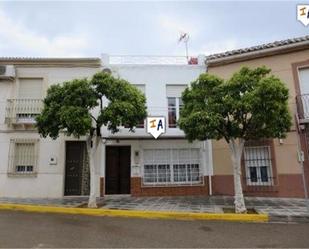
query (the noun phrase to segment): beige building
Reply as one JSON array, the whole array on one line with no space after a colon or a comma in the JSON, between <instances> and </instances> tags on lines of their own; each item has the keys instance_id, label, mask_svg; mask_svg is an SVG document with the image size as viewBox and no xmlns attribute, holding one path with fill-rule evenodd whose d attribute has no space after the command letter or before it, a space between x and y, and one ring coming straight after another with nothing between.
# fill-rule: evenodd
<instances>
[{"instance_id":1,"label":"beige building","mask_svg":"<svg viewBox=\"0 0 309 249\"><path fill-rule=\"evenodd\" d=\"M247 66L252 68L265 65L266 67L271 68L273 74L281 79L289 89L290 96L289 103L290 110L294 118L297 113L296 108L296 95L299 100L299 111L305 110L301 122L305 124L309 116L309 74L309 36L300 38L286 40L267 44L208 56L207 61L208 72L226 79L243 66ZM244 153L242 166L243 186L245 195L266 196L297 197L304 197L304 190L302 176L302 169L298 160L298 143L297 120L292 127L286 138L281 140L277 139L246 144ZM213 141L213 166L214 170L213 183L213 194L233 194L233 175L229 149L224 140L220 141ZM307 183L309 182L308 155L305 139L303 135L307 128L303 125L301 128L301 135L303 143L303 150L305 154L305 171L307 178Z\"/></svg>"}]
</instances>

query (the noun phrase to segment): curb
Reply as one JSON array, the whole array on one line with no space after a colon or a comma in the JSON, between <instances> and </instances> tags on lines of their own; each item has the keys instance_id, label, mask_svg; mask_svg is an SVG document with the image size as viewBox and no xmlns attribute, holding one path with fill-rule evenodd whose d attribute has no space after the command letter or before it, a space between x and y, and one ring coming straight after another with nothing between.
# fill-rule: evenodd
<instances>
[{"instance_id":1,"label":"curb","mask_svg":"<svg viewBox=\"0 0 309 249\"><path fill-rule=\"evenodd\" d=\"M46 213L71 214L97 216L120 217L142 218L153 219L166 219L189 220L206 220L227 221L250 222L268 222L269 218L268 214L239 214L217 213L203 213L181 212L155 211L124 210L100 209L77 208L35 205L11 204L0 204L0 210L11 210L31 212Z\"/></svg>"},{"instance_id":2,"label":"curb","mask_svg":"<svg viewBox=\"0 0 309 249\"><path fill-rule=\"evenodd\" d=\"M275 222L292 223L309 223L309 215L276 215L270 214L269 217L269 221L271 222Z\"/></svg>"}]
</instances>

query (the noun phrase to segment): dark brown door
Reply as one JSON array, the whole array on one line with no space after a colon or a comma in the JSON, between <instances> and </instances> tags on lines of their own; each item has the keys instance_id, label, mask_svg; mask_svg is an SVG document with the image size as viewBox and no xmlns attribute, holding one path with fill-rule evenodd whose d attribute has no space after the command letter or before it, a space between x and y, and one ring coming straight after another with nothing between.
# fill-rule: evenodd
<instances>
[{"instance_id":1,"label":"dark brown door","mask_svg":"<svg viewBox=\"0 0 309 249\"><path fill-rule=\"evenodd\" d=\"M106 194L130 194L130 158L131 150L130 146L107 146L106 149Z\"/></svg>"},{"instance_id":2,"label":"dark brown door","mask_svg":"<svg viewBox=\"0 0 309 249\"><path fill-rule=\"evenodd\" d=\"M82 183L82 173L84 157L85 143L86 142L76 141L68 141L70 142L66 142L66 156L65 183L65 188L64 195L81 195Z\"/></svg>"}]
</instances>

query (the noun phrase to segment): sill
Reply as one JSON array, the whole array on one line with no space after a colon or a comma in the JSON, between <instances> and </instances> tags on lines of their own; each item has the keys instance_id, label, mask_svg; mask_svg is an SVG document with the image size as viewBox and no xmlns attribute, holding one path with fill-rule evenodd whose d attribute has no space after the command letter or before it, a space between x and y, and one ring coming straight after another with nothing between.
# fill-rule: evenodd
<instances>
[{"instance_id":1,"label":"sill","mask_svg":"<svg viewBox=\"0 0 309 249\"><path fill-rule=\"evenodd\" d=\"M278 192L278 186L272 185L265 186L261 185L248 185L244 186L244 192Z\"/></svg>"},{"instance_id":2,"label":"sill","mask_svg":"<svg viewBox=\"0 0 309 249\"><path fill-rule=\"evenodd\" d=\"M142 183L142 188L164 188L185 187L195 187L204 186L206 185L202 182L198 182L196 183L191 183L193 184L187 183L178 183L162 184L152 184Z\"/></svg>"},{"instance_id":3,"label":"sill","mask_svg":"<svg viewBox=\"0 0 309 249\"><path fill-rule=\"evenodd\" d=\"M11 172L7 174L9 178L10 177L23 178L32 178L37 177L37 173L36 172L30 173L21 173Z\"/></svg>"}]
</instances>

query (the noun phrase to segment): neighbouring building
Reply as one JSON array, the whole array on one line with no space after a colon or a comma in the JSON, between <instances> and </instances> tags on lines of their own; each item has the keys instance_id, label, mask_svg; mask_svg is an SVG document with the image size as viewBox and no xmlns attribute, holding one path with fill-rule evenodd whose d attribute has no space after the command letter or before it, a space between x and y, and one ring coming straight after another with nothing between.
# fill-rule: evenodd
<instances>
[{"instance_id":1,"label":"neighbouring building","mask_svg":"<svg viewBox=\"0 0 309 249\"><path fill-rule=\"evenodd\" d=\"M0 176L0 197L45 197L52 198L61 197L66 193L79 189L81 194L89 193L88 169L86 165L87 160L85 148L77 139L60 136L55 142L49 138L45 139L41 138L34 127L35 117L42 110L42 101L50 85L77 78L89 77L100 70L101 62L99 58L68 59L26 58L0 58ZM74 176L85 181L74 181ZM64 186L66 182L70 182L70 188ZM77 159L80 168L75 168Z\"/></svg>"},{"instance_id":2,"label":"neighbouring building","mask_svg":"<svg viewBox=\"0 0 309 249\"><path fill-rule=\"evenodd\" d=\"M253 67L265 65L288 86L290 93L289 107L295 121L286 139L275 139L259 141L248 141L245 146L242 165L244 195L286 197L304 197L304 191L301 168L298 159L298 137L304 154L305 174L309 184L309 156L308 152L309 126L309 36L233 51L190 59L189 63L185 57L112 56L104 55L98 58L0 58L0 197L54 198L89 194L89 169L85 138L78 139L62 135L56 140L41 138L35 129L35 117L42 109L42 101L50 85L77 78L91 77L95 73L103 70L125 79L142 91L146 95L148 116L164 116L166 120L166 132L156 139L147 133L145 122L141 122L132 134L127 127L121 127L118 133L113 134L102 126L102 140L95 162L97 170L96 175L97 194L101 196L116 194L128 194L134 196L206 195L233 195L233 176L229 149L224 141L197 141L190 143L185 139L185 135L176 125L182 105L181 95L184 89L202 73L208 72L227 79L243 65Z\"/></svg>"},{"instance_id":3,"label":"neighbouring building","mask_svg":"<svg viewBox=\"0 0 309 249\"><path fill-rule=\"evenodd\" d=\"M243 156L242 165L243 187L245 195L264 196L291 197L304 197L304 187L302 177L302 170L298 158L298 142L300 136L302 142L302 149L305 155L305 171L307 186L309 182L308 139L309 105L309 36L299 38L284 40L258 46L216 54L207 57L207 64L208 72L226 79L243 66L247 66L252 68L264 65L271 69L273 74L281 79L289 89L290 98L289 101L289 108L293 118L293 125L286 139L281 140L277 139L258 141L250 141L246 143ZM228 195L233 195L233 175L230 157L228 148L224 141L213 141L212 145L213 153L213 194ZM298 113L296 106L296 98L298 106ZM298 133L298 127L300 127L300 135Z\"/></svg>"}]
</instances>

